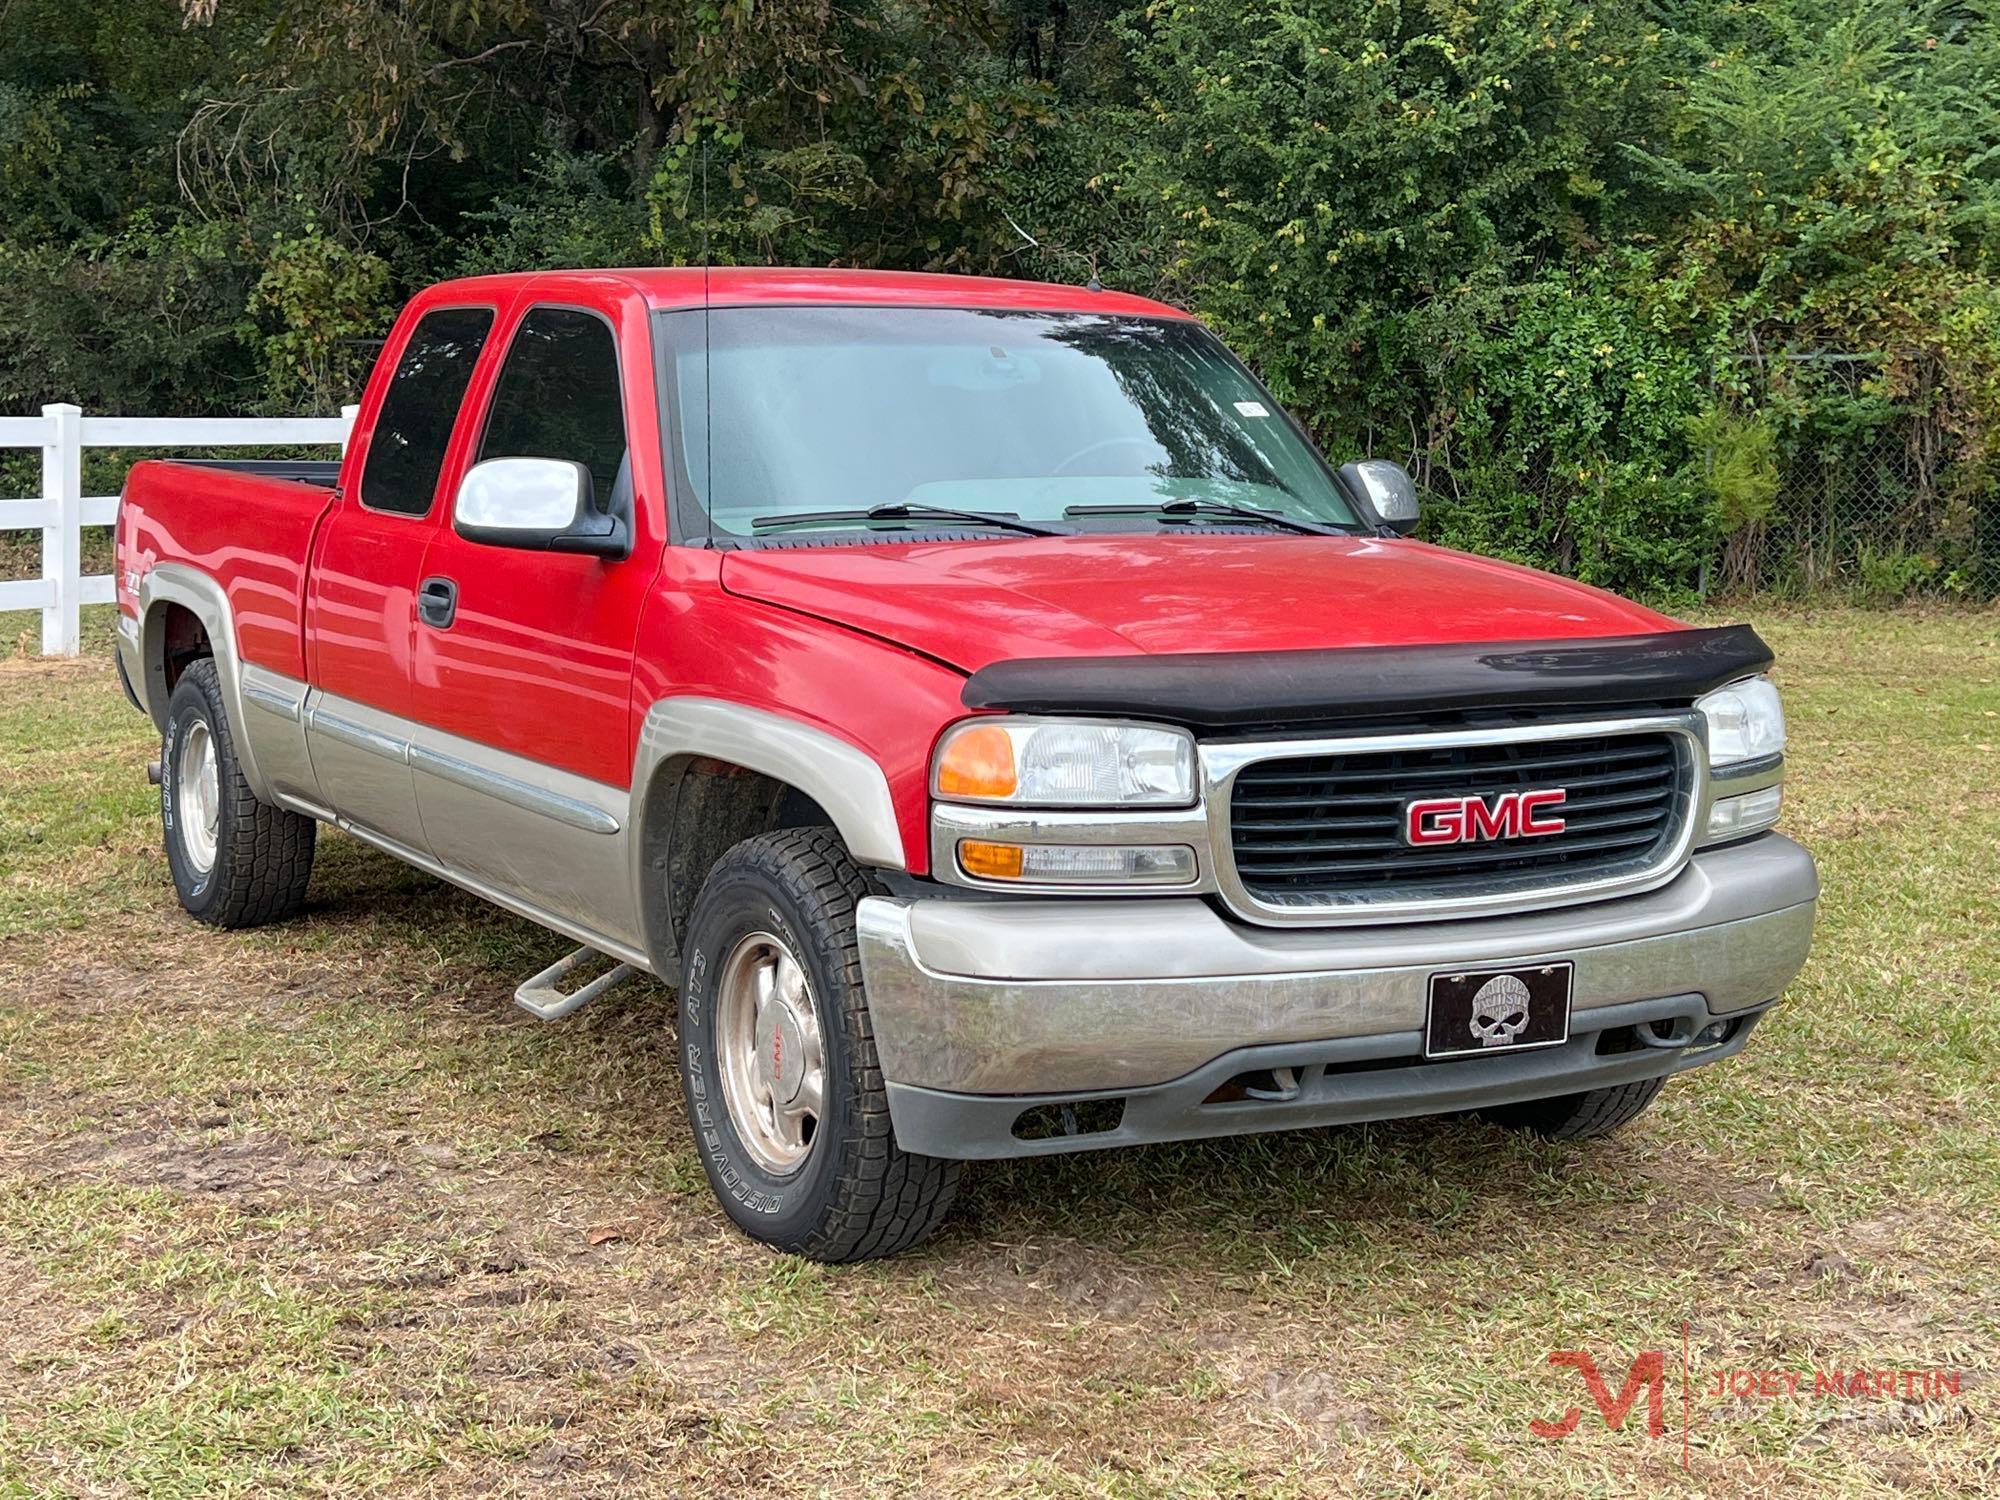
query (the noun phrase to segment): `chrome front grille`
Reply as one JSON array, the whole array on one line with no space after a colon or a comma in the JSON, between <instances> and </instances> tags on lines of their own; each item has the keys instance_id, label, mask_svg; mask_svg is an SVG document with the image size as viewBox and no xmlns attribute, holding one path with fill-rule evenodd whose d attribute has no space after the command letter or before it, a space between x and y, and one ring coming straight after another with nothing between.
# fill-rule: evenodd
<instances>
[{"instance_id":1,"label":"chrome front grille","mask_svg":"<svg viewBox=\"0 0 2000 1500\"><path fill-rule=\"evenodd\" d=\"M1218 845L1229 857L1217 876L1223 895L1247 915L1275 921L1380 920L1592 899L1639 889L1670 877L1688 854L1705 750L1692 715L1654 715L1641 719L1370 736L1303 742L1203 746L1212 786L1228 793L1213 803ZM1499 837L1459 844L1412 846L1405 833L1410 803L1436 797L1496 798L1502 793L1563 788L1563 832L1535 837Z\"/></svg>"}]
</instances>

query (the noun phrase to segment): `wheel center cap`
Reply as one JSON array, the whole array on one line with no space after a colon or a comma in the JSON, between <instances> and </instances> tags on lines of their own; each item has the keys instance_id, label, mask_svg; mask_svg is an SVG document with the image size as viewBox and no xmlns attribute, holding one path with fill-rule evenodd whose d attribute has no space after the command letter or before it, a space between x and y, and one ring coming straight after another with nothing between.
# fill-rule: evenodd
<instances>
[{"instance_id":1,"label":"wheel center cap","mask_svg":"<svg viewBox=\"0 0 2000 1500\"><path fill-rule=\"evenodd\" d=\"M803 1082L805 1069L805 1049L796 1019L781 1005L774 1004L758 1029L760 1066L770 1081L774 1097L782 1104L791 1104L798 1096Z\"/></svg>"}]
</instances>

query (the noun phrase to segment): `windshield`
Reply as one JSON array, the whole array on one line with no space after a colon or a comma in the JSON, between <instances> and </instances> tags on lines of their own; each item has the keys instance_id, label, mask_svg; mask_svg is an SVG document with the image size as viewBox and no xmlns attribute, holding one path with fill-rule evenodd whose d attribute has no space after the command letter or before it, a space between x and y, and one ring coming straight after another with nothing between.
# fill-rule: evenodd
<instances>
[{"instance_id":1,"label":"windshield","mask_svg":"<svg viewBox=\"0 0 2000 1500\"><path fill-rule=\"evenodd\" d=\"M951 508L1098 530L1178 524L1256 525L1255 518L1220 514L1221 506L1251 507L1331 527L1360 524L1323 462L1268 395L1210 334L1192 322L1096 315L870 307L731 307L709 312L706 351L701 310L659 314L662 385L671 450L682 457L684 489L707 513L686 519L719 534L751 535L762 525L876 525L851 516L814 523L800 517L892 506ZM930 531L955 527L949 519L912 515L877 523ZM1105 505L1131 511L1111 518L1091 511Z\"/></svg>"}]
</instances>

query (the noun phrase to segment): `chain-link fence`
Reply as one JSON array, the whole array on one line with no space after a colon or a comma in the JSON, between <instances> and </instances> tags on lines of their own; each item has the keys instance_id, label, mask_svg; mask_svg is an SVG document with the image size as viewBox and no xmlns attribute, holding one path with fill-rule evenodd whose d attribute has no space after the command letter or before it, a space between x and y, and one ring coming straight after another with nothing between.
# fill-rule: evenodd
<instances>
[{"instance_id":1,"label":"chain-link fence","mask_svg":"<svg viewBox=\"0 0 2000 1500\"><path fill-rule=\"evenodd\" d=\"M1892 399L1881 393L1886 380L1874 361L1864 356L1799 355L1768 408L1780 430L1774 449L1776 487L1766 512L1724 534L1706 580L1710 588L1733 592L1834 593L1882 601L1920 595L1992 598L2000 594L2000 495L1978 440L1953 429L1934 394L1919 391L1915 399Z\"/></svg>"}]
</instances>

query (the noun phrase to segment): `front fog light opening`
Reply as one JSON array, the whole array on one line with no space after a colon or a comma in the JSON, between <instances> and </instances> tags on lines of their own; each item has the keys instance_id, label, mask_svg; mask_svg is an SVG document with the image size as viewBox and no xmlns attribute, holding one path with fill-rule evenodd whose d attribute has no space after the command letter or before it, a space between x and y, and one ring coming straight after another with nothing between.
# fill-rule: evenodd
<instances>
[{"instance_id":1,"label":"front fog light opening","mask_svg":"<svg viewBox=\"0 0 2000 1500\"><path fill-rule=\"evenodd\" d=\"M1181 845L1130 846L1108 845L1026 845L962 839L957 848L960 870L975 879L1034 884L1130 885L1178 886L1192 884L1196 876L1196 856L1192 847Z\"/></svg>"},{"instance_id":2,"label":"front fog light opening","mask_svg":"<svg viewBox=\"0 0 2000 1500\"><path fill-rule=\"evenodd\" d=\"M1712 805L1705 835L1711 840L1739 837L1767 829L1776 823L1782 806L1782 785L1775 785L1755 791L1719 799Z\"/></svg>"}]
</instances>

